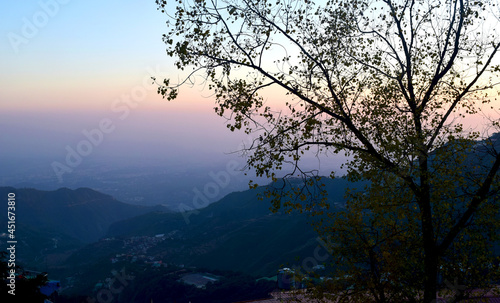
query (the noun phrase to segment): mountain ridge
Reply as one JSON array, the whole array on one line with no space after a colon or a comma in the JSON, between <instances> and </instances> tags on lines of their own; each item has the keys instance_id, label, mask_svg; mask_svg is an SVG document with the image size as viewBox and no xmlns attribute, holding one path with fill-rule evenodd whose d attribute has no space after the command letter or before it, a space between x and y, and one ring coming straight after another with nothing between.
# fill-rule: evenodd
<instances>
[{"instance_id":1,"label":"mountain ridge","mask_svg":"<svg viewBox=\"0 0 500 303\"><path fill-rule=\"evenodd\" d=\"M89 188L79 188L74 190L67 188L62 188L52 191L39 190L31 188L0 187L0 196L6 197L10 193L15 193L16 209L16 220L18 224L26 225L38 230L54 232L64 231L67 235L75 238L84 243L95 241L105 235L110 224L134 216L152 211L159 211L168 212L167 208L160 206L148 207L123 203L108 195L93 190ZM0 224L6 226L7 217L1 216Z\"/></svg>"}]
</instances>

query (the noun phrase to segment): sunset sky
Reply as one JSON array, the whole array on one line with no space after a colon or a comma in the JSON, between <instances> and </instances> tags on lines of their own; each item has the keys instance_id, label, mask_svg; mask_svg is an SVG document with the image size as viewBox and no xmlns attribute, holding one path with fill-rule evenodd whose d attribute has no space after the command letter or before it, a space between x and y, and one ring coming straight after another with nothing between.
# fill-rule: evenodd
<instances>
[{"instance_id":1,"label":"sunset sky","mask_svg":"<svg viewBox=\"0 0 500 303\"><path fill-rule=\"evenodd\" d=\"M166 16L158 11L154 0L141 1L95 0L29 0L4 2L0 11L0 126L3 130L0 140L0 158L44 156L50 158L42 164L50 167L50 159L61 159L65 156L67 146L75 146L84 138L82 132L99 128L102 120L111 121L114 130L106 135L103 145L93 150L96 155L106 152L110 155L118 153L138 157L150 157L182 159L205 156L208 160L215 154L223 160L227 153L238 149L240 142L250 139L242 133L233 134L227 130L224 120L213 113L214 100L200 87L191 88L183 87L177 100L166 102L156 92L156 86L151 83L150 77L177 79L178 72L173 65L174 60L166 56L162 35L167 32Z\"/></svg>"},{"instance_id":2,"label":"sunset sky","mask_svg":"<svg viewBox=\"0 0 500 303\"><path fill-rule=\"evenodd\" d=\"M69 1L43 0L10 2L1 12L2 45L1 49L2 63L1 76L2 86L2 106L11 109L105 109L115 97L127 92L134 86L139 85L149 69L167 72L167 66L172 66L165 55L161 35L165 28L165 18L156 9L154 1ZM147 103L156 95L148 98Z\"/></svg>"},{"instance_id":3,"label":"sunset sky","mask_svg":"<svg viewBox=\"0 0 500 303\"><path fill-rule=\"evenodd\" d=\"M156 86L151 83L150 77L177 79L177 71L173 66L173 59L167 57L161 35L166 32L166 16L157 11L155 1L95 1L42 0L38 1L14 1L4 4L0 12L0 125L9 132L2 135L2 150L0 156L21 155L29 156L34 151L48 156L54 153L64 156L65 146L77 144L82 137L82 131L98 128L101 120L110 119L115 127L103 146L93 151L97 153L122 141L122 146L135 145L137 155L143 154L146 149L155 149L154 154L163 157L183 157L213 152L224 157L224 153L236 150L244 136L240 134L231 134L225 126L225 121L213 113L214 101L198 88L183 88L178 100L167 102L156 93Z\"/></svg>"},{"instance_id":4,"label":"sunset sky","mask_svg":"<svg viewBox=\"0 0 500 303\"><path fill-rule=\"evenodd\" d=\"M5 168L0 173L0 185L13 185L10 180L18 176L22 179L28 176L34 180L48 177L54 179L57 174L53 163L67 164L68 150L77 150L80 144L89 139L84 135L99 130L103 121L110 130L83 160L83 164L90 164L97 159L116 162L120 166L133 166L145 160L164 167L174 163L176 168L198 169L202 177L210 170L222 169L231 161L237 161L242 168L246 160L234 152L253 139L243 133L232 133L227 129L225 120L213 113L214 100L201 85L193 88L182 87L178 99L169 102L162 99L156 92L157 87L151 83L150 77L178 79L179 73L173 64L174 60L166 55L162 35L167 32L167 16L158 11L154 0L141 1L95 0L28 0L3 3L0 12L0 125L0 166ZM84 173L83 165L73 168L79 175ZM56 183L53 187L72 186L64 183ZM329 164L341 165L338 159ZM317 166L315 158L312 165Z\"/></svg>"}]
</instances>

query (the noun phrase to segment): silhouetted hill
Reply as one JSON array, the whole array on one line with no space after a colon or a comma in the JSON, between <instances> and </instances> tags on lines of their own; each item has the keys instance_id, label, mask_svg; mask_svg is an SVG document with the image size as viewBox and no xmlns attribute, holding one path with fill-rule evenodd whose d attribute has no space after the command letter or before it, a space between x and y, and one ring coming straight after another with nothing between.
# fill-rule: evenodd
<instances>
[{"instance_id":1,"label":"silhouetted hill","mask_svg":"<svg viewBox=\"0 0 500 303\"><path fill-rule=\"evenodd\" d=\"M270 199L259 200L258 196L263 194L266 187L260 187L255 189L232 193L205 208L181 213L151 213L117 222L110 226L108 237L125 238L136 236L153 236L157 234L166 234L169 238L148 251L148 253L177 264L226 270L242 271L254 275L267 275L275 273L278 268L288 263L295 263L298 259L312 256L319 243L316 239L317 235L309 224L311 220L308 214L286 214L282 212L274 213L270 211ZM326 184L332 209L343 206L345 189L349 183L343 179L325 179L321 181Z\"/></svg>"},{"instance_id":2,"label":"silhouetted hill","mask_svg":"<svg viewBox=\"0 0 500 303\"><path fill-rule=\"evenodd\" d=\"M214 227L232 222L236 222L255 219L271 215L271 205L269 199L259 200L258 195L262 195L266 189L266 185L258 188L244 191L230 193L220 200L202 209L194 209L179 213L150 213L111 224L108 236L124 236L153 235L167 232L178 229L189 230L197 230L200 225L207 227ZM342 178L331 179L329 178L324 178L320 181L325 184L324 188L328 193L329 204L342 206L345 202L344 195L345 190L348 186L360 188L366 183L360 182L355 185Z\"/></svg>"},{"instance_id":3,"label":"silhouetted hill","mask_svg":"<svg viewBox=\"0 0 500 303\"><path fill-rule=\"evenodd\" d=\"M167 211L162 207L148 207L126 204L119 201L108 195L103 194L88 188L81 188L74 190L63 188L53 191L44 191L27 188L17 189L10 187L0 187L0 197L7 199L8 193L15 193L16 205L16 221L19 226L23 225L40 232L61 233L87 243L94 241L105 235L110 225L114 222L156 210ZM7 216L0 216L0 224L6 227Z\"/></svg>"}]
</instances>

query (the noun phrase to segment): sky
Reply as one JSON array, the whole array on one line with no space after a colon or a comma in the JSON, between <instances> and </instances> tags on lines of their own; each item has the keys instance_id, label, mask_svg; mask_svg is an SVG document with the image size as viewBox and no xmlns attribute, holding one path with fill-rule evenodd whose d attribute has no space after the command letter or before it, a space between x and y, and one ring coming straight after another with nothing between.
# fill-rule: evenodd
<instances>
[{"instance_id":1,"label":"sky","mask_svg":"<svg viewBox=\"0 0 500 303\"><path fill-rule=\"evenodd\" d=\"M149 77L178 79L179 72L174 66L174 59L168 57L162 35L167 32L167 16L158 11L154 0L84 0L25 0L1 2L0 15L0 165L0 186L25 186L45 189L90 186L86 168L95 167L93 174L104 163L114 165L115 177L125 178L126 174L120 173L120 166L129 167L148 165L167 167L169 177L185 171L200 172L195 185L200 188L212 181L209 174L223 170L237 162L240 169L247 161L236 153L244 143L248 144L252 138L242 133L232 133L227 129L225 120L214 113L215 102L201 85L193 88L183 86L176 101L165 101L156 91L157 87ZM226 190L248 189L246 178L255 177L250 172L249 176L236 175ZM180 179L173 178L174 182L185 182L186 178ZM313 166L319 165L313 159Z\"/></svg>"},{"instance_id":2,"label":"sky","mask_svg":"<svg viewBox=\"0 0 500 303\"><path fill-rule=\"evenodd\" d=\"M161 36L164 29L165 17L158 12L153 1L81 1L43 0L41 1L20 1L8 3L1 13L2 43L1 52L2 58L2 107L9 109L50 110L59 109L105 109L115 97L130 90L135 85L141 85L142 77L148 70L163 71L171 64L165 55Z\"/></svg>"},{"instance_id":3,"label":"sky","mask_svg":"<svg viewBox=\"0 0 500 303\"><path fill-rule=\"evenodd\" d=\"M116 196L122 201L131 203L135 196L147 197L145 203L178 203L175 197L185 197L190 202L196 188L202 190L214 181L211 175L223 172L229 167L243 168L246 160L234 153L249 137L240 133L232 133L227 129L225 120L213 112L214 102L200 86L192 88L182 87L178 99L168 102L158 95L150 77L178 79L178 72L174 65L174 59L167 57L162 37L167 31L167 16L158 11L154 0L105 0L23 0L25 1L1 1L0 15L0 186L29 187L52 190L62 187L88 187ZM248 177L240 173L232 178L211 201L219 199L229 192L248 188ZM149 186L148 189L132 188L119 184L111 188L117 182L129 182L130 178L140 186ZM178 192L158 197L174 188ZM141 175L154 177L141 180Z\"/></svg>"},{"instance_id":4,"label":"sky","mask_svg":"<svg viewBox=\"0 0 500 303\"><path fill-rule=\"evenodd\" d=\"M232 133L227 130L225 120L213 112L214 101L200 86L192 88L182 87L178 99L168 102L158 95L150 77L177 79L178 72L173 64L174 60L166 55L162 34L167 32L167 17L157 10L155 0L105 0L26 0L22 1L2 1L0 12L0 150L0 161L40 158L39 165L49 168L55 161L64 164L70 150L80 149L86 153L111 157L118 155L133 158L175 159L180 160L192 159L227 162L228 153L238 150L241 143L252 139L241 133ZM81 145L83 141L91 142L92 146ZM343 160L335 159L335 168Z\"/></svg>"},{"instance_id":5,"label":"sky","mask_svg":"<svg viewBox=\"0 0 500 303\"><path fill-rule=\"evenodd\" d=\"M158 79L177 77L177 71L173 65L174 60L166 55L162 35L166 30L166 16L157 10L155 0L141 1L112 1L43 0L3 2L0 17L0 124L5 131L0 139L3 145L0 154L4 158L13 155L31 157L36 150L37 156L60 157L65 155L67 146L75 148L80 141L86 138L84 134L100 128L100 124L103 120L111 123L109 133L104 133L103 144L94 148L92 152L96 154L104 153L106 144L110 152L125 147L138 156L181 157L212 153L222 156L237 149L239 143L245 139L241 134L232 134L227 131L224 120L213 112L214 101L204 95L200 88L182 88L179 99L169 102L164 100L158 95L150 77L154 76Z\"/></svg>"}]
</instances>

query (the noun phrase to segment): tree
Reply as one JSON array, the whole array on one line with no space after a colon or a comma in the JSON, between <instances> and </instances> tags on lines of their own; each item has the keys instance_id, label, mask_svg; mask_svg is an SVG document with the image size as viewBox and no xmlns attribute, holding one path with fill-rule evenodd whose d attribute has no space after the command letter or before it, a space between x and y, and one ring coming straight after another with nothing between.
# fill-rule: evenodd
<instances>
[{"instance_id":1,"label":"tree","mask_svg":"<svg viewBox=\"0 0 500 303\"><path fill-rule=\"evenodd\" d=\"M356 285L356 289L367 290L363 292L345 291L340 283L330 283L328 291L337 294L337 298L346 298L345 302L419 302L421 283L425 276L425 269L421 263L424 253L421 243L421 216L414 196L401 180L389 174L379 173L370 177L371 182L365 190L349 192L350 199L346 209L332 213L328 213L325 220L330 221L317 226L320 233L335 239L335 245L329 247L342 265L336 269L336 276L346 277L342 284ZM500 243L500 206L497 194L487 198L477 210L473 219L469 220L459 236L442 255L439 261L439 282L444 290L440 293L447 298L447 302L456 302L467 297L482 295L476 291L479 287L487 292L500 280L500 252L493 249L492 243ZM450 144L432 153L429 166L432 173L431 181L431 206L433 210L433 224L437 241L442 243L456 223L464 214L471 199L470 193L476 192L487 171L484 166L494 158L487 152L493 148L484 142L463 141ZM491 139L496 141L496 148L500 148L499 133Z\"/></svg>"},{"instance_id":2,"label":"tree","mask_svg":"<svg viewBox=\"0 0 500 303\"><path fill-rule=\"evenodd\" d=\"M317 172L302 170L299 161L307 151L326 154L344 152L353 159L346 163L349 178L372 181L363 198L352 196L352 209L346 222L364 225L367 221L355 212L360 206L369 211L377 221L401 215L416 214L406 221L388 221L414 228L411 233L391 235L391 248L403 256L402 247L416 247L421 254L421 275L412 287L416 294L422 288L424 303L436 299L439 269L468 236L467 232L480 214L492 218L487 211L498 193L500 154L485 140L490 156L482 165L481 173L471 170L446 147L453 146L469 146L472 142L488 137L488 130L499 127L498 119L491 119L487 129L473 130L463 126L464 119L486 107L499 110L495 92L500 68L495 61L500 44L496 3L488 1L447 0L436 1L414 0L400 1L334 0L316 4L309 0L295 1L235 1L197 0L190 3L178 0L168 31L164 36L168 55L177 58L176 67L187 73L184 81L173 85L166 79L157 91L170 100L177 96L179 85L191 82L200 74L216 99L215 113L228 119L227 126L232 131L241 129L256 138L247 148L249 165L258 175L276 179L280 170L291 166L292 170L283 177L298 175L315 178ZM298 189L299 200L276 201L275 207L301 207L306 195ZM280 93L288 96L281 106L265 100ZM169 14L167 1L157 0L159 9ZM377 188L388 188L382 193L393 193L392 197L375 193ZM466 186L462 179L474 177L473 185ZM400 208L382 206L399 200ZM452 213L444 223L443 213ZM403 267L397 273L408 276ZM456 201L462 207L453 207Z\"/></svg>"}]
</instances>

